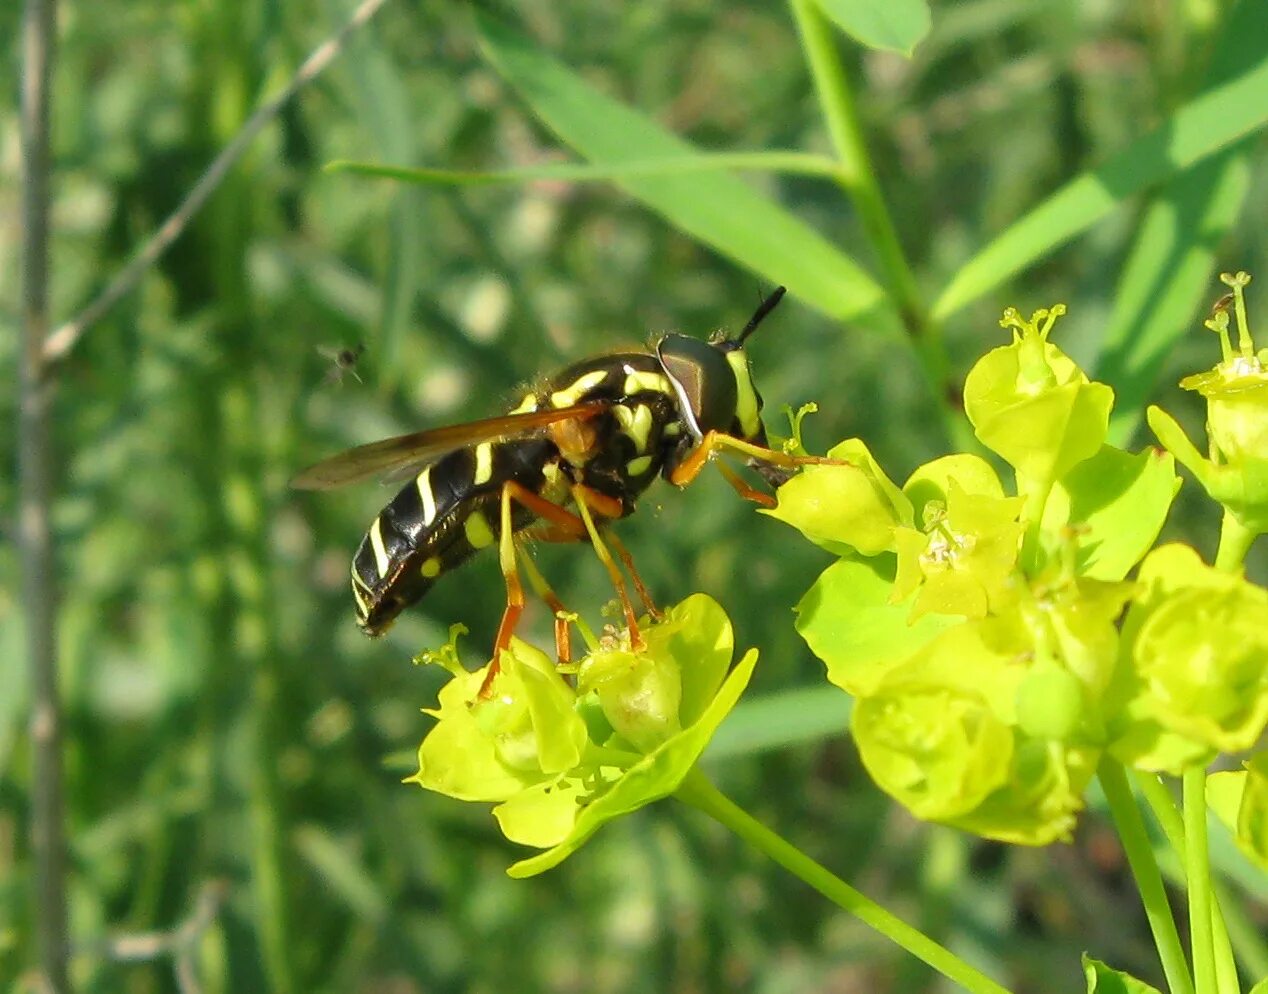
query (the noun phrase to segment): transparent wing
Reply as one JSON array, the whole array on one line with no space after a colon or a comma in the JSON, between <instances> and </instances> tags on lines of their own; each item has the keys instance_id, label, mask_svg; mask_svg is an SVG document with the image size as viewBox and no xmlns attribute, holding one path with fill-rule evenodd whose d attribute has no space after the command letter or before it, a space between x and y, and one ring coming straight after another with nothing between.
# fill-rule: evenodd
<instances>
[{"instance_id":1,"label":"transparent wing","mask_svg":"<svg viewBox=\"0 0 1268 994\"><path fill-rule=\"evenodd\" d=\"M291 488L308 490L325 490L387 475L396 476L413 467L420 467L453 450L481 442L506 438L526 433L570 419L592 417L611 406L611 401L599 400L556 409L505 415L393 437L353 448L309 466L291 480Z\"/></svg>"}]
</instances>

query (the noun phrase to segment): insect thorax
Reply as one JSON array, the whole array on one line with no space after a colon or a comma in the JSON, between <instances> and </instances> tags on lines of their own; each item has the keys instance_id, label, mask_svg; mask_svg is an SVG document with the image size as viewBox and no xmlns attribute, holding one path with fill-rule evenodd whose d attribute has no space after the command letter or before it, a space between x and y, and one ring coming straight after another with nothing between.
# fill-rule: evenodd
<instances>
[{"instance_id":1,"label":"insect thorax","mask_svg":"<svg viewBox=\"0 0 1268 994\"><path fill-rule=\"evenodd\" d=\"M685 440L683 420L675 391L656 357L648 353L622 352L594 358L569 366L542 385L534 399L540 406L565 407L596 400L606 401L612 405L594 417L554 433L563 455L579 483L621 501L627 514L633 510L634 501L661 472L673 450Z\"/></svg>"}]
</instances>

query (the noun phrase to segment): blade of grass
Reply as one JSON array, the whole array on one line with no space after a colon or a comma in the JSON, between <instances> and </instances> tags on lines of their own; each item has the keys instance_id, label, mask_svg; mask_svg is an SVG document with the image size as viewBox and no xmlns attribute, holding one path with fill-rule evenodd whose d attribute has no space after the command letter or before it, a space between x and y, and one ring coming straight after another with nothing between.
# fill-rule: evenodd
<instances>
[{"instance_id":1,"label":"blade of grass","mask_svg":"<svg viewBox=\"0 0 1268 994\"><path fill-rule=\"evenodd\" d=\"M684 232L771 281L781 283L806 302L837 319L857 318L881 306L886 299L881 287L850 258L773 201L765 198L737 177L724 173L622 177L620 185ZM639 112L606 97L517 33L490 17L476 13L476 21L485 58L525 99L534 113L568 145L596 164L688 158L697 152L691 144L671 134Z\"/></svg>"},{"instance_id":2,"label":"blade of grass","mask_svg":"<svg viewBox=\"0 0 1268 994\"><path fill-rule=\"evenodd\" d=\"M1147 211L1115 293L1115 306L1105 334L1096 377L1114 386L1118 400L1111 416L1110 442L1124 445L1138 426L1143 407L1167 352L1192 323L1201 301L1211 293L1211 280L1220 239L1233 225L1249 191L1250 170L1246 160L1256 139L1245 139L1171 181ZM1260 11L1245 3L1233 12L1207 67L1203 89L1221 85L1255 60L1265 26Z\"/></svg>"},{"instance_id":3,"label":"blade of grass","mask_svg":"<svg viewBox=\"0 0 1268 994\"><path fill-rule=\"evenodd\" d=\"M399 166L343 160L333 161L326 166L328 172L343 172L420 184L473 186L528 182L536 180L607 181L627 178L681 175L691 173L744 169L793 174L830 177L840 172L839 166L828 157L792 151L749 151L744 152L700 153L675 157L596 164L588 163L559 163L492 171L467 171L436 168Z\"/></svg>"},{"instance_id":4,"label":"blade of grass","mask_svg":"<svg viewBox=\"0 0 1268 994\"><path fill-rule=\"evenodd\" d=\"M845 734L848 729L852 700L838 688L829 686L797 688L773 693L740 703L723 722L704 753L704 759L711 760L754 754Z\"/></svg>"},{"instance_id":5,"label":"blade of grass","mask_svg":"<svg viewBox=\"0 0 1268 994\"><path fill-rule=\"evenodd\" d=\"M838 51L837 40L822 9L812 0L792 0L791 7L814 82L827 128L841 165L840 184L859 214L870 244L878 259L891 297L896 301L909 334L918 339L928 338L930 330L912 271L899 240L888 206L884 200L857 112L853 90Z\"/></svg>"},{"instance_id":6,"label":"blade of grass","mask_svg":"<svg viewBox=\"0 0 1268 994\"><path fill-rule=\"evenodd\" d=\"M1114 295L1114 303L1095 377L1115 388L1116 402L1111 416L1109 442L1124 446L1140 424L1145 404L1163 362L1176 341L1192 324L1200 300L1216 295L1211 283L1215 257L1221 239L1236 219L1250 187L1250 171L1246 154L1250 141L1245 141L1176 178L1146 212Z\"/></svg>"},{"instance_id":7,"label":"blade of grass","mask_svg":"<svg viewBox=\"0 0 1268 994\"><path fill-rule=\"evenodd\" d=\"M1159 126L1101 165L1071 181L994 239L960 268L933 306L934 321L944 319L1079 234L1123 203L1127 198L1199 162L1262 127L1268 120L1268 102L1262 98L1268 87L1268 4L1244 3L1225 31L1242 33L1248 42L1241 53L1246 60L1230 78L1188 102Z\"/></svg>"}]
</instances>

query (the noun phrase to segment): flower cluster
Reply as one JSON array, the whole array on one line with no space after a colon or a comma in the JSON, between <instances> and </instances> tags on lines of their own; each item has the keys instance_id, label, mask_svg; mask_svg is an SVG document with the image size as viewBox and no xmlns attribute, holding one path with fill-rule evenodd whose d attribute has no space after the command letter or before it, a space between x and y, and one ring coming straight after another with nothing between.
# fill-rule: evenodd
<instances>
[{"instance_id":1,"label":"flower cluster","mask_svg":"<svg viewBox=\"0 0 1268 994\"><path fill-rule=\"evenodd\" d=\"M675 792L747 684L758 654L752 649L732 669L733 638L731 625L719 604L704 595L694 595L668 610L663 620L642 627L644 646L634 649L625 635L606 639L566 674L550 657L516 638L500 658L500 668L485 696L480 693L488 668L472 672L461 669L453 642L422 659L448 668L453 677L440 691L438 708L428 712L438 720L419 748L419 772L409 779L424 787L462 800L497 802L493 812L506 838L545 851L512 865L511 876L528 876L550 869L576 850L604 823Z\"/></svg>"},{"instance_id":2,"label":"flower cluster","mask_svg":"<svg viewBox=\"0 0 1268 994\"><path fill-rule=\"evenodd\" d=\"M1001 321L1013 340L983 357L966 377L965 406L979 442L1011 467L1015 486L1007 487L987 460L971 453L946 456L920 467L900 486L889 480L860 440L844 441L828 453L846 464L811 466L780 488L778 506L768 512L838 556L798 606L798 630L826 665L829 679L856 697L852 728L862 759L876 783L916 814L1001 840L1038 845L1070 835L1088 781L1105 753L1142 770L1175 772L1226 751L1251 750L1268 724L1268 593L1232 572L1210 568L1187 546L1153 548L1179 486L1173 456L1194 471L1209 492L1253 528L1268 520L1268 377L1246 334L1217 370L1185 381L1211 401L1212 461L1197 460L1159 431L1170 452L1129 453L1106 443L1113 391L1089 377L1048 338L1063 306L1022 317L1010 309ZM1268 855L1265 776L1252 763L1239 799L1245 835L1258 837ZM1242 283L1234 283L1239 320L1243 320ZM1150 424L1175 423L1155 410Z\"/></svg>"}]
</instances>

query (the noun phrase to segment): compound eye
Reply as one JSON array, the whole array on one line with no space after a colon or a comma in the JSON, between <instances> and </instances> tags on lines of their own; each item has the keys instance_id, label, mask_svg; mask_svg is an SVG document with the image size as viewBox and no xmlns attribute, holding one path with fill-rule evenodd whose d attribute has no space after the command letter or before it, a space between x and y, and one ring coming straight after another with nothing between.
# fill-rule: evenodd
<instances>
[{"instance_id":1,"label":"compound eye","mask_svg":"<svg viewBox=\"0 0 1268 994\"><path fill-rule=\"evenodd\" d=\"M735 375L723 352L719 347L683 335L668 335L657 346L657 356L679 399L679 405L693 435L698 439L711 430L727 431L736 417L738 393Z\"/></svg>"}]
</instances>

